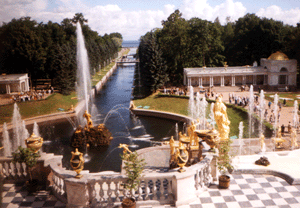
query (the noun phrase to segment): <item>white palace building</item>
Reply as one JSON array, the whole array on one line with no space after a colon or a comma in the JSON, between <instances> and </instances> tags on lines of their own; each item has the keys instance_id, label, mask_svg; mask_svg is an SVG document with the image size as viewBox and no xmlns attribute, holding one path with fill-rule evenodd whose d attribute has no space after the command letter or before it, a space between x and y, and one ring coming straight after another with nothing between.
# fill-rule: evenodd
<instances>
[{"instance_id":1,"label":"white palace building","mask_svg":"<svg viewBox=\"0 0 300 208\"><path fill-rule=\"evenodd\" d=\"M210 87L215 86L229 86L248 85L252 85L256 88L261 87L262 89L277 90L285 89L287 87L292 90L296 89L297 69L297 60L294 59L290 60L284 53L277 51L279 52L274 53L268 58L261 58L260 62L260 66L257 66L257 62L254 62L253 66L237 66L229 67L228 65L224 65L224 67L213 67L191 68L184 68L184 85L191 86L197 86L201 87L208 86Z\"/></svg>"}]
</instances>

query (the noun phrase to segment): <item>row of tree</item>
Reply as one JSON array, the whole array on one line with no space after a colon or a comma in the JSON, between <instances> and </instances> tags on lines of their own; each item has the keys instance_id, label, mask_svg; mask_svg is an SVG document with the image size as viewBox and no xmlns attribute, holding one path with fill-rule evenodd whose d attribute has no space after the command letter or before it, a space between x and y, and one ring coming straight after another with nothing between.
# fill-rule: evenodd
<instances>
[{"instance_id":1,"label":"row of tree","mask_svg":"<svg viewBox=\"0 0 300 208\"><path fill-rule=\"evenodd\" d=\"M64 19L60 24L49 21L47 24L42 23L38 23L29 17L25 17L18 19L14 19L8 23L4 23L0 28L0 73L5 73L9 74L16 73L28 73L32 81L39 79L51 79L53 84L65 94L68 94L74 87L76 79L76 28L75 24L79 21L81 23L89 58L91 74L107 64L107 60L114 58L122 43L122 35L119 33L112 33L108 35L101 36L96 32L91 30L86 21L81 13L76 13L73 19Z\"/></svg>"},{"instance_id":2,"label":"row of tree","mask_svg":"<svg viewBox=\"0 0 300 208\"><path fill-rule=\"evenodd\" d=\"M252 65L254 61L260 62L260 58L266 58L276 51L281 51L287 54L290 58L297 59L300 64L300 22L297 27L283 24L282 22L271 19L257 17L255 14L247 14L233 23L228 16L226 25L221 25L218 18L213 22L197 18L193 18L189 20L184 19L179 10L177 10L169 16L166 21L162 21L162 28L152 30L141 37L138 54L140 59L140 67L143 85L149 87L150 93L167 84L176 85L183 84L183 67L224 66L225 62L230 66Z\"/></svg>"}]
</instances>

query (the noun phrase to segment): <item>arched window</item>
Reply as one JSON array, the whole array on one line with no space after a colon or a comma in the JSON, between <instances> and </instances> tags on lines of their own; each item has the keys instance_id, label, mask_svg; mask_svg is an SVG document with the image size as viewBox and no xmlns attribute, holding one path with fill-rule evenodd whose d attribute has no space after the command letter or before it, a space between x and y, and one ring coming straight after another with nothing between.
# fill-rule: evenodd
<instances>
[{"instance_id":1,"label":"arched window","mask_svg":"<svg viewBox=\"0 0 300 208\"><path fill-rule=\"evenodd\" d=\"M265 69L267 69L266 65L264 68Z\"/></svg>"},{"instance_id":2,"label":"arched window","mask_svg":"<svg viewBox=\"0 0 300 208\"><path fill-rule=\"evenodd\" d=\"M288 70L284 67L283 66L280 70L280 72L288 72Z\"/></svg>"}]
</instances>

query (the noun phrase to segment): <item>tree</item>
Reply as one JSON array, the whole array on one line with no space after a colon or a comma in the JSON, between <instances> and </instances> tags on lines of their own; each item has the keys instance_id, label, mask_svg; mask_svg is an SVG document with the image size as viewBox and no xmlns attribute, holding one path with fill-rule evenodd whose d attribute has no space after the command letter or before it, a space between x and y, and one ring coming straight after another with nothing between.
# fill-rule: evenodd
<instances>
[{"instance_id":1,"label":"tree","mask_svg":"<svg viewBox=\"0 0 300 208\"><path fill-rule=\"evenodd\" d=\"M158 42L163 54L163 58L165 59L168 67L168 73L170 76L170 80L172 80L173 84L182 84L184 63L186 56L186 46L188 37L187 36L187 24L186 19L182 18L182 14L179 10L175 10L175 12L168 17L166 21L162 21L163 28L159 31L158 36Z\"/></svg>"},{"instance_id":2,"label":"tree","mask_svg":"<svg viewBox=\"0 0 300 208\"><path fill-rule=\"evenodd\" d=\"M143 77L147 79L143 81L145 82L143 83L148 83L146 85L151 87L151 92L153 92L162 87L169 81L169 76L167 73L167 68L166 63L163 59L161 50L160 50L156 39L155 34L153 31L148 33L142 38L141 39L141 43L139 49L140 66L144 76Z\"/></svg>"},{"instance_id":3,"label":"tree","mask_svg":"<svg viewBox=\"0 0 300 208\"><path fill-rule=\"evenodd\" d=\"M76 13L72 20L72 21L75 25L77 22L81 22L80 23L82 26L83 24L88 22L88 20L84 18L83 14L81 13Z\"/></svg>"}]
</instances>

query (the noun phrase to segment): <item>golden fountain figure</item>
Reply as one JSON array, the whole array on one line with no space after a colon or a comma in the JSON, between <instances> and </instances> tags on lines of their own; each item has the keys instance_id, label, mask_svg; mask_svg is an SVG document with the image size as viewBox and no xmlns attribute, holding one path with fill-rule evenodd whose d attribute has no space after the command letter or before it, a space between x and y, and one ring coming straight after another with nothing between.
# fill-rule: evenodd
<instances>
[{"instance_id":1,"label":"golden fountain figure","mask_svg":"<svg viewBox=\"0 0 300 208\"><path fill-rule=\"evenodd\" d=\"M274 138L272 139L275 144L275 148L279 149L282 148L283 148L283 142L286 140L282 138L281 129L281 127L279 127L276 134L276 138Z\"/></svg>"},{"instance_id":2,"label":"golden fountain figure","mask_svg":"<svg viewBox=\"0 0 300 208\"><path fill-rule=\"evenodd\" d=\"M222 101L222 96L219 96L217 99L213 109L214 115L218 129L221 142L222 141L229 139L229 135L230 129L229 124L230 126L230 122L227 115L226 109L227 109L225 105Z\"/></svg>"},{"instance_id":3,"label":"golden fountain figure","mask_svg":"<svg viewBox=\"0 0 300 208\"><path fill-rule=\"evenodd\" d=\"M298 147L297 138L297 134L295 128L293 128L291 134L291 145L292 149L297 148Z\"/></svg>"},{"instance_id":4,"label":"golden fountain figure","mask_svg":"<svg viewBox=\"0 0 300 208\"><path fill-rule=\"evenodd\" d=\"M97 126L93 126L93 122L91 118L91 114L89 114L86 110L83 116L87 122L86 126L84 128L79 125L73 135L71 141L72 146L75 147L84 147L85 145L90 146L106 146L110 144L110 142L113 138L111 132L106 128L104 124L100 124Z\"/></svg>"},{"instance_id":5,"label":"golden fountain figure","mask_svg":"<svg viewBox=\"0 0 300 208\"><path fill-rule=\"evenodd\" d=\"M260 138L260 143L261 151L265 151L266 146L265 145L265 137L263 133L261 133Z\"/></svg>"},{"instance_id":6,"label":"golden fountain figure","mask_svg":"<svg viewBox=\"0 0 300 208\"><path fill-rule=\"evenodd\" d=\"M88 113L86 109L85 112L83 115L84 119L85 117L87 121L86 129L87 128L89 129L93 127L93 123L91 118L91 114Z\"/></svg>"},{"instance_id":7,"label":"golden fountain figure","mask_svg":"<svg viewBox=\"0 0 300 208\"><path fill-rule=\"evenodd\" d=\"M39 151L42 146L43 142L43 138L38 136L33 133L32 134L29 138L25 139L25 143L27 147L28 148L32 149L34 152L35 153Z\"/></svg>"},{"instance_id":8,"label":"golden fountain figure","mask_svg":"<svg viewBox=\"0 0 300 208\"><path fill-rule=\"evenodd\" d=\"M73 170L78 174L74 177L80 179L83 175L80 174L80 173L83 169L84 168L84 164L83 153L79 152L78 149L79 148L76 148L74 153L72 150L71 155L72 153L72 157L70 161L71 166L73 169Z\"/></svg>"}]
</instances>

